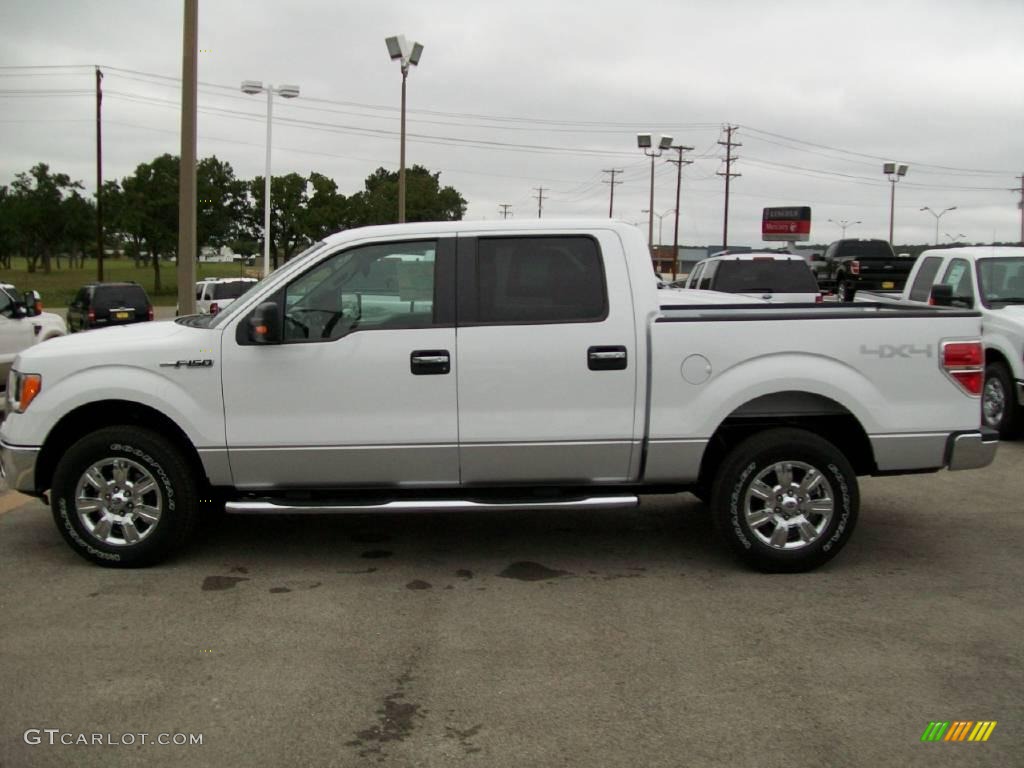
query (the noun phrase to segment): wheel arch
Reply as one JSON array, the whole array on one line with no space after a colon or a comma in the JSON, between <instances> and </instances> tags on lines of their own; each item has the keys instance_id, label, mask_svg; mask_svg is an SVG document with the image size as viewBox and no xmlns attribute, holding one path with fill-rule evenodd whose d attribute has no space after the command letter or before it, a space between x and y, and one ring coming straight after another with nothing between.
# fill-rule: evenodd
<instances>
[{"instance_id":1,"label":"wheel arch","mask_svg":"<svg viewBox=\"0 0 1024 768\"><path fill-rule=\"evenodd\" d=\"M803 429L819 436L833 444L849 461L857 475L869 475L877 470L873 448L866 431L853 413L840 403L823 395L797 391L779 391L754 398L733 410L719 425L712 435L702 458L699 473L699 483L709 484L713 481L716 470L731 450L752 435L774 428L785 427Z\"/></svg>"},{"instance_id":2,"label":"wheel arch","mask_svg":"<svg viewBox=\"0 0 1024 768\"><path fill-rule=\"evenodd\" d=\"M197 476L208 482L206 472L197 450L185 432L167 415L152 407L131 401L112 399L83 404L64 415L51 429L43 443L36 463L35 482L37 490L41 492L50 488L55 469L61 455L79 438L99 428L122 424L149 428L172 442L179 450Z\"/></svg>"}]
</instances>

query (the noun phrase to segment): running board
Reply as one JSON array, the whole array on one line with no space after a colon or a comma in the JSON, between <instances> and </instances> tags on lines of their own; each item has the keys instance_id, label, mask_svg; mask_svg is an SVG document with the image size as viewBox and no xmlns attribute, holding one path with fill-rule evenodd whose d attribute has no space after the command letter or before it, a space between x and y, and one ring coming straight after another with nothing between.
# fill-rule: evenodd
<instances>
[{"instance_id":1,"label":"running board","mask_svg":"<svg viewBox=\"0 0 1024 768\"><path fill-rule=\"evenodd\" d=\"M540 501L512 500L505 502L491 502L454 499L450 500L395 500L383 502L355 503L344 504L310 501L287 503L270 499L230 501L225 504L226 512L234 514L335 514L389 512L435 512L513 510L603 509L632 507L638 505L639 499L634 495L622 495Z\"/></svg>"}]
</instances>

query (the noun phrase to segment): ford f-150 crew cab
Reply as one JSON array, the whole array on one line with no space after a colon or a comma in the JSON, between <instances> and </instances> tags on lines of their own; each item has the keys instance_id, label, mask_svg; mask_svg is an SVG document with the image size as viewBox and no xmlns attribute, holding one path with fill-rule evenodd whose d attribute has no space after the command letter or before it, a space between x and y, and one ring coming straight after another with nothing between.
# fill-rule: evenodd
<instances>
[{"instance_id":1,"label":"ford f-150 crew cab","mask_svg":"<svg viewBox=\"0 0 1024 768\"><path fill-rule=\"evenodd\" d=\"M978 423L982 362L979 315L976 310L824 305L673 305L673 292L656 290L647 247L635 227L607 220L565 221L410 223L351 230L329 237L276 271L218 315L117 327L49 342L21 353L11 372L9 413L0 430L3 472L12 488L49 498L57 526L75 552L101 565L136 566L157 562L180 545L211 498L232 514L399 511L635 506L640 494L693 491L709 502L720 534L749 565L769 571L807 570L829 560L849 539L859 513L858 476L979 467L991 462L998 441Z\"/></svg>"},{"instance_id":2,"label":"ford f-150 crew cab","mask_svg":"<svg viewBox=\"0 0 1024 768\"><path fill-rule=\"evenodd\" d=\"M976 309L983 315L982 338L985 350L985 380L982 398L982 422L1008 436L1019 433L1024 426L1024 247L975 246L928 250L921 254L898 301L910 305L936 304ZM857 299L871 302L886 302L886 295L864 292Z\"/></svg>"}]
</instances>

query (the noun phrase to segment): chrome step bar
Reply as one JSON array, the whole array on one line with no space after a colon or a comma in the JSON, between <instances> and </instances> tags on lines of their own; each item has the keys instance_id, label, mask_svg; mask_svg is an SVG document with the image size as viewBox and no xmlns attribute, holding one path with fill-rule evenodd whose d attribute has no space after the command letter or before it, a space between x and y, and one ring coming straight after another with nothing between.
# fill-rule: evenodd
<instances>
[{"instance_id":1,"label":"chrome step bar","mask_svg":"<svg viewBox=\"0 0 1024 768\"><path fill-rule=\"evenodd\" d=\"M395 500L382 502L350 503L319 502L313 501L291 502L269 499L257 499L226 502L226 512L234 514L336 514L390 512L432 512L512 510L604 509L633 507L639 504L639 498L635 495L618 495L541 501L513 500L497 502L474 501L462 499L440 500Z\"/></svg>"}]
</instances>

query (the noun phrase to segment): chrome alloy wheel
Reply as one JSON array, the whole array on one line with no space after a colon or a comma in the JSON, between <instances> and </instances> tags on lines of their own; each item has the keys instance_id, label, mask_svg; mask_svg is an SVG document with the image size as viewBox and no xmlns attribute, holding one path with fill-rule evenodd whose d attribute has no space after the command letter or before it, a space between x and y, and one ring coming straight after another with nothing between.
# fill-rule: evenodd
<instances>
[{"instance_id":1,"label":"chrome alloy wheel","mask_svg":"<svg viewBox=\"0 0 1024 768\"><path fill-rule=\"evenodd\" d=\"M982 400L983 416L985 424L990 427L999 428L1004 416L1006 408L1006 393L1002 381L996 376L992 376L986 379L984 386Z\"/></svg>"},{"instance_id":2,"label":"chrome alloy wheel","mask_svg":"<svg viewBox=\"0 0 1024 768\"><path fill-rule=\"evenodd\" d=\"M113 546L128 546L137 544L149 536L158 525L163 508L163 497L156 480L150 472L134 461L118 457L110 457L95 463L82 474L75 491L75 510L84 528L99 542Z\"/></svg>"},{"instance_id":3,"label":"chrome alloy wheel","mask_svg":"<svg viewBox=\"0 0 1024 768\"><path fill-rule=\"evenodd\" d=\"M766 467L754 479L746 491L743 510L746 522L752 532L762 543L775 549L794 550L809 546L820 538L832 519L835 505L832 486L819 470L806 463L794 461L781 461Z\"/></svg>"}]
</instances>

